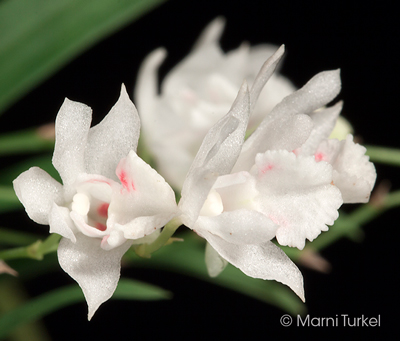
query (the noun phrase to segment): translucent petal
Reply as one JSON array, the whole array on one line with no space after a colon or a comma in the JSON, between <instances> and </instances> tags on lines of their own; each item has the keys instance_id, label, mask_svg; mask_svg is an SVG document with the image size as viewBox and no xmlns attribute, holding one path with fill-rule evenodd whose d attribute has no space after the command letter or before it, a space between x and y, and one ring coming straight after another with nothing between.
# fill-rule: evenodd
<instances>
[{"instance_id":1,"label":"translucent petal","mask_svg":"<svg viewBox=\"0 0 400 341\"><path fill-rule=\"evenodd\" d=\"M61 207L54 203L53 205L49 219L50 233L56 233L60 235L65 238L69 239L71 242L75 243L76 241L75 232L79 232L70 217L70 210L65 207Z\"/></svg>"},{"instance_id":2,"label":"translucent petal","mask_svg":"<svg viewBox=\"0 0 400 341\"><path fill-rule=\"evenodd\" d=\"M353 134L354 130L352 126L349 121L342 116L339 116L336 122L335 126L333 130L329 136L329 138L341 140L346 139L347 135L349 134Z\"/></svg>"},{"instance_id":3,"label":"translucent petal","mask_svg":"<svg viewBox=\"0 0 400 341\"><path fill-rule=\"evenodd\" d=\"M158 101L158 77L157 73L160 65L166 57L166 50L160 47L148 55L142 64L139 71L134 93L134 97L145 133L143 137L147 140L152 137L157 137L157 134L151 134L156 118L159 113L157 109Z\"/></svg>"},{"instance_id":4,"label":"translucent petal","mask_svg":"<svg viewBox=\"0 0 400 341\"><path fill-rule=\"evenodd\" d=\"M14 189L19 200L24 206L29 217L37 223L46 225L49 224L49 216L54 202L61 204L63 201L63 189L62 185L52 178L48 173L37 167L33 167L18 176L13 182Z\"/></svg>"},{"instance_id":5,"label":"translucent petal","mask_svg":"<svg viewBox=\"0 0 400 341\"><path fill-rule=\"evenodd\" d=\"M261 125L261 128L270 121L283 115L305 114L309 114L331 102L338 94L341 88L340 74L340 70L336 70L332 71L326 71L319 73L313 77L300 89L283 99L273 110L270 115L265 118Z\"/></svg>"},{"instance_id":6,"label":"translucent petal","mask_svg":"<svg viewBox=\"0 0 400 341\"><path fill-rule=\"evenodd\" d=\"M279 226L276 235L278 242L282 245L292 246L301 249L305 246L305 239L313 240L323 231L329 230L327 225L332 225L338 216L338 209L342 203L342 198L339 189L332 182L332 167L325 162L316 162L313 156L304 157L285 151L270 151L256 156L256 164L250 173L257 178L257 188L261 194L255 200L258 204L258 210L264 213Z\"/></svg>"},{"instance_id":7,"label":"translucent petal","mask_svg":"<svg viewBox=\"0 0 400 341\"><path fill-rule=\"evenodd\" d=\"M252 159L253 154L263 152L267 149L264 146L263 141L271 130L271 125L278 118L282 119L299 114L309 114L325 105L335 98L341 89L340 74L339 69L335 71L328 71L322 72L313 77L306 85L292 94L284 98L264 119L255 131L246 141L243 146L243 153L249 153L249 156L242 156L247 160ZM242 166L241 168L235 168L235 171L243 170Z\"/></svg>"},{"instance_id":8,"label":"translucent petal","mask_svg":"<svg viewBox=\"0 0 400 341\"><path fill-rule=\"evenodd\" d=\"M338 102L337 104L329 108L318 110L310 114L314 125L313 129L309 137L305 143L301 147L301 153L305 155L309 155L314 154L317 148L321 141L329 137L333 129L341 111L343 106L343 102Z\"/></svg>"},{"instance_id":9,"label":"translucent petal","mask_svg":"<svg viewBox=\"0 0 400 341\"><path fill-rule=\"evenodd\" d=\"M312 119L307 115L300 114L292 116L284 116L276 119L263 129L263 135L258 135L256 139L252 139L249 143L247 142L251 137L245 142L241 153L233 169L233 172L248 170L254 165L255 156L259 153L268 150L283 150L292 151L300 147L309 137L313 127Z\"/></svg>"},{"instance_id":10,"label":"translucent petal","mask_svg":"<svg viewBox=\"0 0 400 341\"><path fill-rule=\"evenodd\" d=\"M193 227L194 230L199 231L205 230L212 234L220 237L230 243L237 244L259 244L270 240L275 237L275 233L278 227L274 222L265 215L256 211L243 209L239 209L239 210L224 212L220 215L211 217L201 216L199 217Z\"/></svg>"},{"instance_id":11,"label":"translucent petal","mask_svg":"<svg viewBox=\"0 0 400 341\"><path fill-rule=\"evenodd\" d=\"M273 109L282 99L288 96L292 93L296 91L295 86L286 78L281 75L277 74L275 70L275 72L270 78L262 90L252 112L249 123L249 130L253 132L256 128L262 121ZM279 67L278 63L277 70Z\"/></svg>"},{"instance_id":12,"label":"translucent petal","mask_svg":"<svg viewBox=\"0 0 400 341\"><path fill-rule=\"evenodd\" d=\"M221 257L215 249L207 242L206 244L205 257L205 261L207 268L208 273L210 277L216 277L224 270L228 263L225 259Z\"/></svg>"},{"instance_id":13,"label":"translucent petal","mask_svg":"<svg viewBox=\"0 0 400 341\"><path fill-rule=\"evenodd\" d=\"M258 245L241 245L229 243L221 238L210 233L202 231L202 235L220 255L230 263L238 268L247 275L254 278L259 278L267 280L275 280L288 286L304 301L304 297L303 278L301 273L294 263L291 261L281 249L269 241Z\"/></svg>"},{"instance_id":14,"label":"translucent petal","mask_svg":"<svg viewBox=\"0 0 400 341\"><path fill-rule=\"evenodd\" d=\"M257 209L254 199L258 196L259 192L256 187L256 182L253 176L252 176L247 172L240 172L238 173L228 174L218 178L214 186L212 191L216 191L219 195L224 211L231 211L241 209L246 209L253 210Z\"/></svg>"},{"instance_id":15,"label":"translucent petal","mask_svg":"<svg viewBox=\"0 0 400 341\"><path fill-rule=\"evenodd\" d=\"M130 247L132 243L127 242L121 246L108 251L103 250L100 246L101 239L87 237L81 234L76 235L76 244L65 238L61 239L58 249L58 257L60 265L64 271L68 273L74 280L76 280L82 289L89 308L88 317L89 321L100 305L111 297L115 290L120 276L121 260L122 256Z\"/></svg>"},{"instance_id":16,"label":"translucent petal","mask_svg":"<svg viewBox=\"0 0 400 341\"><path fill-rule=\"evenodd\" d=\"M226 174L230 172L240 152L243 142L248 121L249 113L249 95L246 84L244 83L230 111L211 128L204 139L202 144L194 160L183 185L181 202L179 203L181 210L186 213L183 217L183 222L186 226L190 227L196 219L210 190L218 176Z\"/></svg>"},{"instance_id":17,"label":"translucent petal","mask_svg":"<svg viewBox=\"0 0 400 341\"><path fill-rule=\"evenodd\" d=\"M249 63L248 67L251 72L256 76L267 59L274 55L280 47L276 45L267 43L263 43L250 47L249 59ZM276 68L277 72L279 69L281 64L278 64ZM249 81L250 83L250 78Z\"/></svg>"},{"instance_id":18,"label":"translucent petal","mask_svg":"<svg viewBox=\"0 0 400 341\"><path fill-rule=\"evenodd\" d=\"M202 85L206 76L218 70L224 59L224 55L219 45L218 41L222 33L224 26L224 21L220 16L210 23L204 30L189 55L171 70L167 75L161 86L161 91L163 95L172 96L179 91L179 89L187 87L196 91L204 87Z\"/></svg>"},{"instance_id":19,"label":"translucent petal","mask_svg":"<svg viewBox=\"0 0 400 341\"><path fill-rule=\"evenodd\" d=\"M53 164L61 176L66 191L70 192L70 187L74 182L79 174L84 172L84 157L88 134L90 126L92 110L84 104L72 101L66 98L57 115L55 126L56 130L55 147L53 157Z\"/></svg>"},{"instance_id":20,"label":"translucent petal","mask_svg":"<svg viewBox=\"0 0 400 341\"><path fill-rule=\"evenodd\" d=\"M140 120L136 108L129 98L124 85L122 85L120 97L108 114L99 124L91 128L89 132L88 141L85 153L86 172L89 173L102 175L110 179L117 180L115 170L120 160L128 154L130 150L136 150L139 137L140 127Z\"/></svg>"},{"instance_id":21,"label":"translucent petal","mask_svg":"<svg viewBox=\"0 0 400 341\"><path fill-rule=\"evenodd\" d=\"M353 142L353 136L349 134L345 140L339 141L335 139L324 140L317 149L316 154L321 156L328 162L332 164L334 170L333 175L334 184L341 190L344 203L364 203L369 201L369 198L376 179L376 171L374 165L369 161L369 157L365 155L366 148Z\"/></svg>"},{"instance_id":22,"label":"translucent petal","mask_svg":"<svg viewBox=\"0 0 400 341\"><path fill-rule=\"evenodd\" d=\"M134 239L141 238L151 233L165 225L173 216L177 214L177 207L173 190L171 188L160 175L133 152L132 150L127 157L121 160L117 168L117 175L121 181L122 187L121 191L114 191L108 211L108 217L107 226L111 228L116 228L122 230L126 239Z\"/></svg>"},{"instance_id":23,"label":"translucent petal","mask_svg":"<svg viewBox=\"0 0 400 341\"><path fill-rule=\"evenodd\" d=\"M244 79L251 84L264 61L272 54L267 52L261 62L255 61L255 64L250 64L250 46L247 42L243 42L238 48L227 52L224 57L224 62L220 66L215 72L217 72L228 81L233 85L237 85L242 83ZM232 72L233 69L236 72Z\"/></svg>"},{"instance_id":24,"label":"translucent petal","mask_svg":"<svg viewBox=\"0 0 400 341\"><path fill-rule=\"evenodd\" d=\"M262 66L253 83L250 90L250 105L252 109L253 109L261 92L265 85L272 75L275 70L277 65L281 58L284 53L284 45L282 45Z\"/></svg>"},{"instance_id":25,"label":"translucent petal","mask_svg":"<svg viewBox=\"0 0 400 341\"><path fill-rule=\"evenodd\" d=\"M221 36L224 29L225 23L225 19L222 17L217 17L207 25L205 29L204 29L194 45L193 48L194 51L204 48L205 46L212 45L218 42Z\"/></svg>"}]
</instances>

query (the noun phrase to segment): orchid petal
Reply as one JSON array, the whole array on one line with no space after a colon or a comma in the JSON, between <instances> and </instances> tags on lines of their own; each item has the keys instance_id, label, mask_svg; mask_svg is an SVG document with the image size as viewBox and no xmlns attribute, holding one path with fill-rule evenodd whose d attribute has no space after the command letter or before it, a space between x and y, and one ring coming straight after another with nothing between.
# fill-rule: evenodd
<instances>
[{"instance_id":1,"label":"orchid petal","mask_svg":"<svg viewBox=\"0 0 400 341\"><path fill-rule=\"evenodd\" d=\"M18 176L13 182L14 189L18 198L24 206L29 217L37 223L46 225L49 224L49 216L52 208L53 202L61 203L63 199L63 190L62 185L55 180L45 171L37 167L33 167Z\"/></svg>"},{"instance_id":2,"label":"orchid petal","mask_svg":"<svg viewBox=\"0 0 400 341\"><path fill-rule=\"evenodd\" d=\"M207 25L195 43L193 47L194 52L195 51L203 48L206 46L216 44L219 40L220 39L225 26L225 19L222 17L217 17Z\"/></svg>"},{"instance_id":3,"label":"orchid petal","mask_svg":"<svg viewBox=\"0 0 400 341\"><path fill-rule=\"evenodd\" d=\"M340 70L336 70L332 71L325 71L319 73L313 77L300 89L283 99L264 120L261 124L261 128L270 121L283 115L309 114L331 102L339 93L341 89Z\"/></svg>"},{"instance_id":4,"label":"orchid petal","mask_svg":"<svg viewBox=\"0 0 400 341\"><path fill-rule=\"evenodd\" d=\"M353 136L349 134L345 140L339 141L335 139L324 140L316 151L316 155L322 155L323 159L332 164L333 168L333 181L342 193L344 203L365 203L369 201L370 194L376 179L376 171L374 165L369 161L369 157L365 155L366 148L353 142Z\"/></svg>"},{"instance_id":5,"label":"orchid petal","mask_svg":"<svg viewBox=\"0 0 400 341\"><path fill-rule=\"evenodd\" d=\"M211 128L205 138L194 160L186 178L182 191L182 197L179 206L181 210L186 213L183 217L183 223L190 227L196 219L210 190L218 176L226 174L230 172L240 152L242 146L249 117L249 95L246 83L244 83L241 88L237 97L230 111Z\"/></svg>"},{"instance_id":6,"label":"orchid petal","mask_svg":"<svg viewBox=\"0 0 400 341\"><path fill-rule=\"evenodd\" d=\"M341 87L340 76L339 70L334 71L328 71L322 72L313 77L307 84L297 91L283 99L265 118L254 132L246 141L243 146L243 153L250 154L242 157L249 160L258 153L263 152L267 149L263 146L263 141L271 130L271 125L278 118L282 119L299 114L309 114L333 100L339 92ZM235 168L235 172L243 169L241 168ZM242 162L247 164L248 162Z\"/></svg>"},{"instance_id":7,"label":"orchid petal","mask_svg":"<svg viewBox=\"0 0 400 341\"><path fill-rule=\"evenodd\" d=\"M205 261L207 268L208 273L210 277L216 277L224 270L228 263L225 259L221 257L217 251L207 242L206 244L205 257Z\"/></svg>"},{"instance_id":8,"label":"orchid petal","mask_svg":"<svg viewBox=\"0 0 400 341\"><path fill-rule=\"evenodd\" d=\"M239 245L248 244L259 244L270 240L275 237L275 233L278 227L274 222L265 215L259 212L252 210L241 209L239 210L224 212L220 215L211 217L201 216L199 217L193 227L194 230L199 231L205 230L210 233L219 237L230 243Z\"/></svg>"},{"instance_id":9,"label":"orchid petal","mask_svg":"<svg viewBox=\"0 0 400 341\"><path fill-rule=\"evenodd\" d=\"M156 114L159 112L154 108L157 102L158 88L158 79L157 72L160 65L164 60L166 56L166 50L160 47L148 55L144 61L139 71L137 82L135 89L134 96L140 115L141 122L144 128L150 130L156 120ZM147 140L154 135L149 134L145 134L144 138Z\"/></svg>"},{"instance_id":10,"label":"orchid petal","mask_svg":"<svg viewBox=\"0 0 400 341\"><path fill-rule=\"evenodd\" d=\"M75 243L76 241L75 233L78 231L76 227L70 217L70 211L68 208L59 206L54 202L49 219L50 233L56 233L60 235L65 238L69 239L71 242Z\"/></svg>"},{"instance_id":11,"label":"orchid petal","mask_svg":"<svg viewBox=\"0 0 400 341\"><path fill-rule=\"evenodd\" d=\"M84 158L87 139L91 121L92 109L84 104L72 101L66 98L57 115L55 127L56 127L55 147L53 157L53 164L62 178L66 190L69 191L71 186L75 181L78 175L84 172Z\"/></svg>"},{"instance_id":12,"label":"orchid petal","mask_svg":"<svg viewBox=\"0 0 400 341\"><path fill-rule=\"evenodd\" d=\"M85 153L86 173L99 174L116 181L115 170L120 160L128 154L130 150L136 150L139 137L140 125L140 120L136 108L129 98L124 85L122 85L120 97L108 114L99 124L91 128L89 132L88 141Z\"/></svg>"},{"instance_id":13,"label":"orchid petal","mask_svg":"<svg viewBox=\"0 0 400 341\"><path fill-rule=\"evenodd\" d=\"M100 305L111 297L115 290L120 276L121 260L122 257L132 244L128 242L107 252L100 247L101 239L87 237L81 234L77 234L76 243L72 243L69 239L63 238L60 242L58 249L58 257L60 265L64 271L68 273L74 280L76 280L83 291L89 308L88 319L90 320Z\"/></svg>"},{"instance_id":14,"label":"orchid petal","mask_svg":"<svg viewBox=\"0 0 400 341\"><path fill-rule=\"evenodd\" d=\"M247 172L242 172L229 174L219 177L213 187L210 193L214 191L219 194L221 202L224 211L232 211L242 209L257 210L257 206L254 200L259 195L259 191L257 190L255 178Z\"/></svg>"},{"instance_id":15,"label":"orchid petal","mask_svg":"<svg viewBox=\"0 0 400 341\"><path fill-rule=\"evenodd\" d=\"M219 46L218 41L222 33L224 26L224 19L220 17L210 23L204 30L197 42L188 56L168 73L163 82L161 88L161 93L168 95L173 95L183 88L188 88L196 90L200 89L201 85L205 78L204 76L210 74L222 64L224 56L223 52Z\"/></svg>"},{"instance_id":16,"label":"orchid petal","mask_svg":"<svg viewBox=\"0 0 400 341\"><path fill-rule=\"evenodd\" d=\"M265 214L279 226L276 235L279 244L296 247L300 249L304 247L306 238L311 241L323 231L329 230L327 225L332 225L338 216L338 209L342 203L342 198L339 189L332 184L332 167L324 162L316 162L313 156L305 157L295 155L286 151L267 151L266 153L257 155L255 164L250 173L257 178L257 188L261 194L256 198L259 211Z\"/></svg>"},{"instance_id":17,"label":"orchid petal","mask_svg":"<svg viewBox=\"0 0 400 341\"><path fill-rule=\"evenodd\" d=\"M238 172L250 169L254 164L254 159L258 153L267 150L282 150L293 151L300 147L309 137L313 127L312 119L307 115L301 114L287 117L283 116L276 119L263 129L263 135L258 135L258 138L254 139L249 138L244 144L242 151L233 169L233 172ZM251 139L248 143L247 141Z\"/></svg>"},{"instance_id":18,"label":"orchid petal","mask_svg":"<svg viewBox=\"0 0 400 341\"><path fill-rule=\"evenodd\" d=\"M296 266L282 250L270 241L257 245L244 245L232 244L217 236L211 234L206 231L202 231L201 234L221 256L234 266L238 268L247 275L254 278L258 278L266 280L275 280L288 286L304 301L304 297L303 278L301 273Z\"/></svg>"},{"instance_id":19,"label":"orchid petal","mask_svg":"<svg viewBox=\"0 0 400 341\"><path fill-rule=\"evenodd\" d=\"M127 157L121 160L117 168L117 175L121 181L122 187L121 191L114 192L108 211L108 219L107 223L108 227L112 226L123 231L125 238L130 239L134 239L141 238L151 233L165 225L173 216L177 214L177 207L173 190L158 173L147 164L132 150Z\"/></svg>"},{"instance_id":20,"label":"orchid petal","mask_svg":"<svg viewBox=\"0 0 400 341\"><path fill-rule=\"evenodd\" d=\"M309 155L314 154L317 148L321 141L329 137L333 129L341 111L343 106L343 102L338 102L337 104L329 108L324 109L311 113L310 116L314 124L314 127L309 137L305 143L301 147L301 153L305 155Z\"/></svg>"},{"instance_id":21,"label":"orchid petal","mask_svg":"<svg viewBox=\"0 0 400 341\"><path fill-rule=\"evenodd\" d=\"M281 45L279 49L264 63L256 77L252 85L250 92L250 104L251 110L253 110L259 96L265 85L272 75L276 68L280 60L284 53L284 45Z\"/></svg>"}]
</instances>

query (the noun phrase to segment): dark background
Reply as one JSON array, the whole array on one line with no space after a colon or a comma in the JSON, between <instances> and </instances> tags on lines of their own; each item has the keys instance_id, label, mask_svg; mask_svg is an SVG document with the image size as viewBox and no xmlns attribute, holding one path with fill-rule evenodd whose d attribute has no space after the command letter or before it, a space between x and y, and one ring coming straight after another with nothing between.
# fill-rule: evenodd
<instances>
[{"instance_id":1,"label":"dark background","mask_svg":"<svg viewBox=\"0 0 400 341\"><path fill-rule=\"evenodd\" d=\"M172 0L92 48L22 99L1 117L1 131L19 129L53 121L65 97L87 104L94 109L94 122L98 122L108 111L118 98L121 83L125 83L131 95L136 75L142 59L155 48L163 45L168 51L168 57L161 70L163 74L188 53L193 43L205 25L220 14L228 20L221 44L226 51L235 48L245 39L252 44L267 42L286 45L286 56L280 71L300 87L319 71L341 68L343 89L338 98L344 100L344 114L352 123L358 136L368 144L399 147L398 99L398 27L394 2L384 1L375 2L353 1L340 2L274 1L194 1ZM65 308L44 319L53 339L60 340L105 337L123 337L151 339L164 336L182 339L200 339L223 340L238 337L249 339L322 332L328 335L340 328L283 328L278 319L285 313L278 309L236 293L180 275L136 269L123 269L123 276L146 280L175 292L173 300L160 302L130 302L110 301L100 308L90 323L86 322L86 305L80 304ZM395 326L396 317L391 309L398 306L398 280L396 276L398 264L397 240L398 232L397 211L391 211L364 227L365 237L363 244L342 240L323 251L323 256L331 262L332 270L330 274L323 274L301 267L304 276L308 311L311 317L334 317L341 314L374 317L381 315L381 328L346 328L345 333L385 333ZM31 295L36 295L73 281L61 270L52 275L41 276L30 284ZM385 179L390 179L393 189L399 189L398 168L376 165L379 183ZM28 221L19 215L10 217L15 223Z\"/></svg>"}]
</instances>

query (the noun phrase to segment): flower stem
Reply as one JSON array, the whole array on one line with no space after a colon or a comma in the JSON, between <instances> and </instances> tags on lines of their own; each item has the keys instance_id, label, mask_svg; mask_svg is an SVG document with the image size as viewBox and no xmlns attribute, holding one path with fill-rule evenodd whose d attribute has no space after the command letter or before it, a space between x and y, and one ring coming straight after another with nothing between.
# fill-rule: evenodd
<instances>
[{"instance_id":1,"label":"flower stem","mask_svg":"<svg viewBox=\"0 0 400 341\"><path fill-rule=\"evenodd\" d=\"M143 244L135 248L135 252L140 256L144 258L150 258L152 253L159 249L167 243L178 228L178 227L182 225L181 221L179 217L175 217L170 221L166 224L159 236L155 241L150 244Z\"/></svg>"},{"instance_id":2,"label":"flower stem","mask_svg":"<svg viewBox=\"0 0 400 341\"><path fill-rule=\"evenodd\" d=\"M52 234L44 241L38 240L32 244L24 247L13 248L11 249L0 251L0 259L5 260L21 258L30 258L38 260L42 260L44 256L49 253L53 252L57 250L58 244L61 238L61 236L57 234Z\"/></svg>"}]
</instances>

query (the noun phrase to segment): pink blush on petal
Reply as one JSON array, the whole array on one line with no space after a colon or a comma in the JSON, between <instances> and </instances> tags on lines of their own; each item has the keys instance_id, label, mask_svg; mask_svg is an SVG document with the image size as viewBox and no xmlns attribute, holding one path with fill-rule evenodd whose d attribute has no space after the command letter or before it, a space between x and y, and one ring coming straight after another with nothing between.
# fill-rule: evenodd
<instances>
[{"instance_id":1,"label":"pink blush on petal","mask_svg":"<svg viewBox=\"0 0 400 341\"><path fill-rule=\"evenodd\" d=\"M134 192L135 188L133 181L130 181L129 183L128 177L125 171L123 170L121 170L121 171L118 175L119 178L123 187L129 191L132 190L133 190Z\"/></svg>"},{"instance_id":2,"label":"pink blush on petal","mask_svg":"<svg viewBox=\"0 0 400 341\"><path fill-rule=\"evenodd\" d=\"M267 165L261 168L261 171L260 169L261 174L265 174L268 171L273 169L274 167L274 165L272 164L267 164Z\"/></svg>"},{"instance_id":3,"label":"pink blush on petal","mask_svg":"<svg viewBox=\"0 0 400 341\"><path fill-rule=\"evenodd\" d=\"M315 156L315 160L318 162L322 161L326 161L327 159L326 155L324 153L320 152L318 153L317 153L313 156Z\"/></svg>"}]
</instances>

